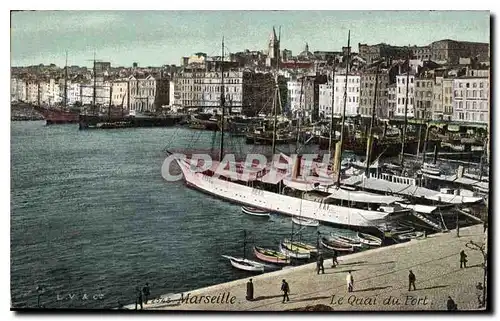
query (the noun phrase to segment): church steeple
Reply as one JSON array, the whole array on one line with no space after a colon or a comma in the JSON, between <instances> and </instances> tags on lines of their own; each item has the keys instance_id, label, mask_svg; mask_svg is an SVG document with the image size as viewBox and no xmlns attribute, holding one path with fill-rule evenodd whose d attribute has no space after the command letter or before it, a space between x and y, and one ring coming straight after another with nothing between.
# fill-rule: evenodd
<instances>
[{"instance_id":1,"label":"church steeple","mask_svg":"<svg viewBox=\"0 0 500 321\"><path fill-rule=\"evenodd\" d=\"M273 26L272 32L270 36L268 47L268 51L269 65L274 66L278 63L278 61L280 54L280 40L276 33L275 27ZM281 34L281 29L280 32Z\"/></svg>"}]
</instances>

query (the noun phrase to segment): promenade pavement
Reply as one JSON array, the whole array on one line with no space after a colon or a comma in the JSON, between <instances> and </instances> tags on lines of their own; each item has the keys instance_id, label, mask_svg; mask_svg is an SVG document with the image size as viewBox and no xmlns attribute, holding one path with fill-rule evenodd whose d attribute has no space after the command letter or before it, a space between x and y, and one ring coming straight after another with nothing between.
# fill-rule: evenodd
<instances>
[{"instance_id":1,"label":"promenade pavement","mask_svg":"<svg viewBox=\"0 0 500 321\"><path fill-rule=\"evenodd\" d=\"M468 241L485 242L482 224L460 229L460 237L456 237L456 229L446 233L435 234L423 239L339 257L339 265L335 268L331 268L331 259L325 260L325 274L316 274L316 263L285 269L252 277L254 285L254 301L246 301L246 284L250 277L179 294L163 296L145 305L143 309L160 310L209 310L232 311L279 311L319 304L327 305L336 310L346 311L373 310L377 311L390 310L446 310L447 297L451 296L461 310L478 309L478 300L476 292L476 284L483 281L482 253L468 249L465 245ZM289 302L282 304L281 279L286 279L290 286ZM408 275L410 268L416 276L416 291L408 291ZM346 276L350 269L354 278L354 292L347 293ZM460 269L459 254L463 248L468 256L468 268ZM132 304L124 308L134 309L136 305ZM176 300L182 296L185 301Z\"/></svg>"}]
</instances>

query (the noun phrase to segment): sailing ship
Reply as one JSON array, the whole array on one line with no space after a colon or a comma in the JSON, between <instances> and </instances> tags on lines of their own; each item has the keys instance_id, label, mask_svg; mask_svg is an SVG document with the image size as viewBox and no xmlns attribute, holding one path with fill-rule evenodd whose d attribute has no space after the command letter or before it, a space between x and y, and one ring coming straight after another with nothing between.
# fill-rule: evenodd
<instances>
[{"instance_id":1,"label":"sailing ship","mask_svg":"<svg viewBox=\"0 0 500 321\"><path fill-rule=\"evenodd\" d=\"M33 109L40 113L46 121L46 125L78 123L79 121L79 110L72 110L67 107L67 85L68 75L67 56L66 52L66 64L65 68L64 89L64 93L62 105L59 107L50 106L50 101L48 106L41 105L41 95L40 82L37 83L38 87L38 101L36 105L34 104L32 105Z\"/></svg>"}]
</instances>

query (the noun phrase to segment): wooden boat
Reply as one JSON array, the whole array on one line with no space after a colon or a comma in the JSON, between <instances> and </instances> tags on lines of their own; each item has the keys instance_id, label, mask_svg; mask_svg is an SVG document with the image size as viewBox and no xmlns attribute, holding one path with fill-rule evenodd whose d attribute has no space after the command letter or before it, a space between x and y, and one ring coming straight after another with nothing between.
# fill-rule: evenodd
<instances>
[{"instance_id":1,"label":"wooden boat","mask_svg":"<svg viewBox=\"0 0 500 321\"><path fill-rule=\"evenodd\" d=\"M421 168L421 172L425 174L437 176L441 175L441 171L440 168L433 164L426 163L425 162Z\"/></svg>"},{"instance_id":2,"label":"wooden boat","mask_svg":"<svg viewBox=\"0 0 500 321\"><path fill-rule=\"evenodd\" d=\"M405 233L396 235L396 239L399 241L403 242L406 241L410 241L408 240L419 238L424 236L424 233L422 232L408 232L410 233Z\"/></svg>"},{"instance_id":3,"label":"wooden boat","mask_svg":"<svg viewBox=\"0 0 500 321\"><path fill-rule=\"evenodd\" d=\"M262 248L263 247L254 246L254 255L260 260L267 262L278 264L287 264L290 262L286 255L274 250Z\"/></svg>"},{"instance_id":4,"label":"wooden boat","mask_svg":"<svg viewBox=\"0 0 500 321\"><path fill-rule=\"evenodd\" d=\"M269 216L270 214L270 212L265 210L258 209L258 208L247 207L243 207L241 208L243 213L256 216Z\"/></svg>"},{"instance_id":5,"label":"wooden boat","mask_svg":"<svg viewBox=\"0 0 500 321\"><path fill-rule=\"evenodd\" d=\"M309 259L311 256L311 252L308 250L304 248L296 246L293 243L289 242L281 242L280 245L280 249L281 253L282 253L288 257L299 259Z\"/></svg>"},{"instance_id":6,"label":"wooden boat","mask_svg":"<svg viewBox=\"0 0 500 321\"><path fill-rule=\"evenodd\" d=\"M333 240L328 240L327 238L323 237L322 237L320 241L322 246L327 249L342 252L353 252L355 248L351 245L346 245L345 243L341 243Z\"/></svg>"},{"instance_id":7,"label":"wooden boat","mask_svg":"<svg viewBox=\"0 0 500 321\"><path fill-rule=\"evenodd\" d=\"M379 238L369 234L358 232L357 234L359 241L363 244L370 246L381 246L382 244L382 239Z\"/></svg>"},{"instance_id":8,"label":"wooden boat","mask_svg":"<svg viewBox=\"0 0 500 321\"><path fill-rule=\"evenodd\" d=\"M333 241L347 245L355 247L359 247L363 246L363 245L356 236L356 238L354 238L350 237L341 235L331 234L332 235L326 239L329 241Z\"/></svg>"},{"instance_id":9,"label":"wooden boat","mask_svg":"<svg viewBox=\"0 0 500 321\"><path fill-rule=\"evenodd\" d=\"M232 266L241 270L256 272L264 272L266 266L265 264L254 261L252 261L247 259L231 257L231 256L222 255L222 257L226 258L230 260Z\"/></svg>"},{"instance_id":10,"label":"wooden boat","mask_svg":"<svg viewBox=\"0 0 500 321\"><path fill-rule=\"evenodd\" d=\"M286 243L290 243L294 245L292 246L300 247L305 249L312 253L317 253L318 250L317 247L306 243L295 241L290 242L290 240L286 239L282 242Z\"/></svg>"},{"instance_id":11,"label":"wooden boat","mask_svg":"<svg viewBox=\"0 0 500 321\"><path fill-rule=\"evenodd\" d=\"M396 235L408 233L415 231L413 227L400 226L402 227L395 227L393 228L389 231L391 235Z\"/></svg>"},{"instance_id":12,"label":"wooden boat","mask_svg":"<svg viewBox=\"0 0 500 321\"><path fill-rule=\"evenodd\" d=\"M300 217L292 217L292 220L295 224L303 226L308 226L315 227L319 226L319 221L313 219L309 219Z\"/></svg>"}]
</instances>

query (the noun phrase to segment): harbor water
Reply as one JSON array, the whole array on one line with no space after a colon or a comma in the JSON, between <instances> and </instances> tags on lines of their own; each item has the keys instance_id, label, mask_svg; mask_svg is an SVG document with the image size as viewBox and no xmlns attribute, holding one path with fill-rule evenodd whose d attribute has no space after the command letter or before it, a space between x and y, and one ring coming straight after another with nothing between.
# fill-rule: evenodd
<instances>
[{"instance_id":1,"label":"harbor water","mask_svg":"<svg viewBox=\"0 0 500 321\"><path fill-rule=\"evenodd\" d=\"M197 132L179 127L80 131L77 124L46 126L43 121L11 122L11 307L16 308L35 308L39 304L47 308L116 308L119 303L127 304L135 300L135 287L149 283L152 297L167 293L177 293L249 276L246 272L235 270L221 255L243 256L243 229L249 233L249 240L246 250L247 257L252 257L251 246L255 245L277 248L279 240L290 235L292 227L290 218L281 216L269 218L254 217L241 213L241 207L206 195L186 187L182 181L168 182L161 177L161 166L166 156L165 148L193 147L203 149L220 139L209 132ZM244 136L239 142L227 138L227 144L244 152L258 152L257 147L244 144ZM315 243L317 228L306 228L301 233L304 240ZM321 232L327 233L336 229L320 226ZM291 146L284 152L290 152Z\"/></svg>"}]
</instances>

